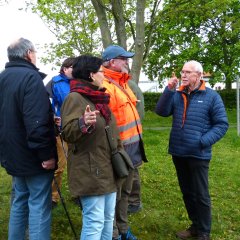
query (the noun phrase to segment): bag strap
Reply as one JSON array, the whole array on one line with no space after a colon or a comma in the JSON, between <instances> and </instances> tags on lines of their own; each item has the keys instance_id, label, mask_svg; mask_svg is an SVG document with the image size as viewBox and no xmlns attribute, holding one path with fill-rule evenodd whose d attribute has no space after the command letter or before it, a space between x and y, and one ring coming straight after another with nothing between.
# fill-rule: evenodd
<instances>
[{"instance_id":1,"label":"bag strap","mask_svg":"<svg viewBox=\"0 0 240 240\"><path fill-rule=\"evenodd\" d=\"M114 146L112 139L113 141L113 139L110 128L111 127L107 126L106 125L105 130L107 138L110 148L112 154L115 154L117 152L117 148L115 147Z\"/></svg>"},{"instance_id":2,"label":"bag strap","mask_svg":"<svg viewBox=\"0 0 240 240\"><path fill-rule=\"evenodd\" d=\"M125 93L125 96L126 94L129 99L130 100L131 100L130 96L126 90L115 81L112 79L108 77L106 77L108 80L120 89Z\"/></svg>"}]
</instances>

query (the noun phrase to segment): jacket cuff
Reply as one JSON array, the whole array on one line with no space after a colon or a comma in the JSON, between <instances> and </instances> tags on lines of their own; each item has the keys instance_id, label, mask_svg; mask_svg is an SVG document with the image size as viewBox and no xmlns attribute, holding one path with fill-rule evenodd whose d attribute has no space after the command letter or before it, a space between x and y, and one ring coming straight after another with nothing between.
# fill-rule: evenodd
<instances>
[{"instance_id":1,"label":"jacket cuff","mask_svg":"<svg viewBox=\"0 0 240 240\"><path fill-rule=\"evenodd\" d=\"M95 126L93 125L86 125L83 117L82 117L78 119L80 120L79 121L78 124L79 122L79 127L81 131L83 134L88 134L86 133L90 134L95 128Z\"/></svg>"}]
</instances>

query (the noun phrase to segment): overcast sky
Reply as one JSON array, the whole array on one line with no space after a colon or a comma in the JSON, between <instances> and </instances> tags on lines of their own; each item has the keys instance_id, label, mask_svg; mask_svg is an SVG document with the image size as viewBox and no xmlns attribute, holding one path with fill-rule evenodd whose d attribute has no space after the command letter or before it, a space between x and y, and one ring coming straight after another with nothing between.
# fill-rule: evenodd
<instances>
[{"instance_id":1,"label":"overcast sky","mask_svg":"<svg viewBox=\"0 0 240 240\"><path fill-rule=\"evenodd\" d=\"M24 9L25 9L26 5L24 0L8 0L9 4L3 4L4 0L0 0L0 23L1 27L0 44L0 70L4 68L6 62L8 61L7 56L7 48L10 43L16 39L22 37L29 39L36 46L38 59L42 54L40 47L47 43L54 41L54 37L53 35L44 24L38 15L31 13L30 9L27 13ZM40 59L37 62L37 67L42 71L47 73L51 72L51 65L46 66L40 63Z\"/></svg>"}]
</instances>

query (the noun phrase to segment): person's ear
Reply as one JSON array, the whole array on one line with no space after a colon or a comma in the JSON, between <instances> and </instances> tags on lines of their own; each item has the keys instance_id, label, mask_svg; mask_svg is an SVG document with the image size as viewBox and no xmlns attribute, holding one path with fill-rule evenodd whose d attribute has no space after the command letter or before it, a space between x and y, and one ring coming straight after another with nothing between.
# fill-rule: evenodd
<instances>
[{"instance_id":1,"label":"person's ear","mask_svg":"<svg viewBox=\"0 0 240 240\"><path fill-rule=\"evenodd\" d=\"M114 61L116 61L114 59L110 59L109 61L110 65L114 65Z\"/></svg>"},{"instance_id":2,"label":"person's ear","mask_svg":"<svg viewBox=\"0 0 240 240\"><path fill-rule=\"evenodd\" d=\"M94 74L95 73L90 73L90 79L92 79L92 81L95 81Z\"/></svg>"},{"instance_id":3,"label":"person's ear","mask_svg":"<svg viewBox=\"0 0 240 240\"><path fill-rule=\"evenodd\" d=\"M30 56L31 52L30 50L27 50L26 58L30 63L31 61L31 54Z\"/></svg>"}]
</instances>

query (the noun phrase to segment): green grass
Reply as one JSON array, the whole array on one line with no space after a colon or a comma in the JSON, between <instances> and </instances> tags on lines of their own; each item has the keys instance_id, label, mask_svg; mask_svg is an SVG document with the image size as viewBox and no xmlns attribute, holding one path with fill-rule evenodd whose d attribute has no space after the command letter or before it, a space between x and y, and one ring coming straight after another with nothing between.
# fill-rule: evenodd
<instances>
[{"instance_id":1,"label":"green grass","mask_svg":"<svg viewBox=\"0 0 240 240\"><path fill-rule=\"evenodd\" d=\"M140 212L129 217L129 223L134 233L142 240L171 240L175 239L175 232L185 228L190 224L183 203L177 181L175 170L171 160L171 156L167 153L169 134L171 123L171 118L162 118L151 112L147 112L144 122L144 140L149 162L140 167L142 186L142 194L143 210ZM240 215L239 199L240 193L240 177L239 173L240 165L240 154L239 150L240 142L240 137L237 136L236 123L236 110L228 111L229 122L231 126L223 139L213 146L213 157L210 166L209 180L210 184L210 190L212 201L212 240L240 240L240 231L239 217ZM11 188L11 177L6 174L4 169L0 168L0 240L7 240L7 234ZM53 210L52 240L69 240L74 238L62 205ZM65 172L62 190L68 210L77 232L79 233L81 229L81 211L72 201L68 190Z\"/></svg>"}]
</instances>

